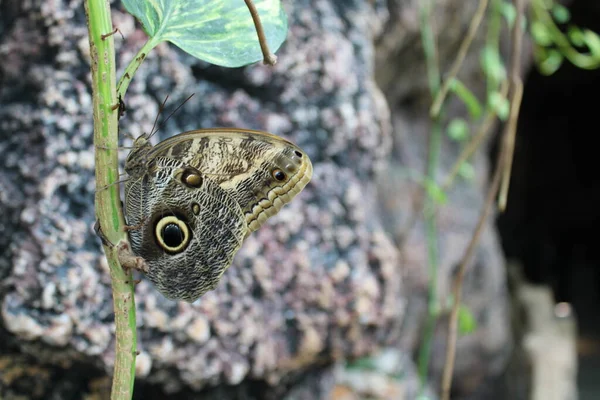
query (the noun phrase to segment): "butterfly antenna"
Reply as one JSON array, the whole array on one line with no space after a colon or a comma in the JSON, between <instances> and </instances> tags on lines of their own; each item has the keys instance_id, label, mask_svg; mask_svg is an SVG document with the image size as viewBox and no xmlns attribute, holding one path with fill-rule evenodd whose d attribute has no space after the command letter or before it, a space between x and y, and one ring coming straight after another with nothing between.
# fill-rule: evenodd
<instances>
[{"instance_id":1,"label":"butterfly antenna","mask_svg":"<svg viewBox=\"0 0 600 400\"><path fill-rule=\"evenodd\" d=\"M194 92L187 98L174 110L169 115L154 131L154 126L152 132L150 135L150 137L152 136L160 130L173 115L186 103L194 96ZM167 97L161 106L159 113L163 110L167 99L168 99L168 95ZM156 120L155 122L155 127L156 125ZM158 120L158 115L157 118Z\"/></svg>"},{"instance_id":2,"label":"butterfly antenna","mask_svg":"<svg viewBox=\"0 0 600 400\"><path fill-rule=\"evenodd\" d=\"M160 126L157 127L158 120L160 115L164 110L166 103L168 100L169 96L167 95L164 100L160 106L157 114L153 124L152 130L151 130L149 136L148 134L148 138L152 137L160 128Z\"/></svg>"}]
</instances>

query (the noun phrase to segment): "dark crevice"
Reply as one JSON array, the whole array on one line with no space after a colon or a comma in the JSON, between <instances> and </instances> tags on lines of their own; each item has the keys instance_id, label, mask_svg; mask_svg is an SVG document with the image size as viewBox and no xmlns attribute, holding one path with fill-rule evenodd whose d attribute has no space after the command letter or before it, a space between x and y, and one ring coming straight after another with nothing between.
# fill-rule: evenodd
<instances>
[{"instance_id":1,"label":"dark crevice","mask_svg":"<svg viewBox=\"0 0 600 400\"><path fill-rule=\"evenodd\" d=\"M583 70L565 61L559 70L551 76L543 76L533 66L525 77L524 95L519 120L507 210L498 216L497 223L505 256L510 260L517 260L522 267L525 278L529 283L551 287L556 302L569 302L575 311L578 336L578 390L581 399L598 398L597 376L600 344L600 319L597 311L600 304L600 195L600 148L597 143L599 102L597 94L600 90L600 70ZM571 5L572 23L600 33L600 4L595 0L576 0ZM492 148L492 161L497 153L498 142Z\"/></svg>"},{"instance_id":2,"label":"dark crevice","mask_svg":"<svg viewBox=\"0 0 600 400\"><path fill-rule=\"evenodd\" d=\"M553 76L543 76L533 66L526 76L524 94L519 120L512 176L507 211L498 217L498 225L506 257L522 261L526 278L531 282L552 285L557 301L571 301L575 290L572 284L573 276L581 269L591 268L600 272L600 253L594 251L600 239L597 227L600 223L600 171L598 167L598 148L595 142L598 107L596 95L600 89L600 70L582 70L566 62ZM583 2L578 2L578 7L573 9L573 21L579 25L578 15L584 11ZM597 289L600 290L600 274L596 273L598 281ZM595 19L600 22L600 9Z\"/></svg>"}]
</instances>

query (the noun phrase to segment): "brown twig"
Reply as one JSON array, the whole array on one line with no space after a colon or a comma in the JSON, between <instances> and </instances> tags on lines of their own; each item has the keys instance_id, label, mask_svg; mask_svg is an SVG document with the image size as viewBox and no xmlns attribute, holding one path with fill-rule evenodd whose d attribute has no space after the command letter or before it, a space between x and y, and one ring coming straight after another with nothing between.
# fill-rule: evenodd
<instances>
[{"instance_id":1,"label":"brown twig","mask_svg":"<svg viewBox=\"0 0 600 400\"><path fill-rule=\"evenodd\" d=\"M447 400L450 398L450 393L456 348L458 317L458 313L461 300L461 294L462 284L466 270L466 267L471 259L478 243L489 214L499 189L503 166L505 147L501 151L491 185L489 189L483 209L471 240L462 259L456 276L454 282L453 294L454 298L454 302L449 322L449 330L447 338L446 359L443 373L442 384L442 393L441 400Z\"/></svg>"},{"instance_id":2,"label":"brown twig","mask_svg":"<svg viewBox=\"0 0 600 400\"><path fill-rule=\"evenodd\" d=\"M506 132L503 138L505 143L506 149L503 177L500 192L498 199L498 207L501 212L505 211L509 188L514 150L515 144L516 130L519 112L521 102L523 93L523 85L520 78L517 78L514 83L513 92L511 100L511 106L510 117L507 123Z\"/></svg>"},{"instance_id":3,"label":"brown twig","mask_svg":"<svg viewBox=\"0 0 600 400\"><path fill-rule=\"evenodd\" d=\"M514 0L517 13L512 32L512 40L513 46L511 56L511 70L509 92L511 96L511 107L509 117L503 132L501 146L497 158L497 163L491 185L488 191L482 212L471 240L462 259L455 279L453 291L454 301L448 326L446 357L442 380L442 400L449 400L455 359L458 321L458 313L461 301L462 285L467 266L473 255L479 240L495 199L500 189L501 182L510 177L510 170L507 175L506 168L510 169L514 148L514 141L522 93L522 85L520 77L521 31L521 17L523 9L523 0Z\"/></svg>"},{"instance_id":4,"label":"brown twig","mask_svg":"<svg viewBox=\"0 0 600 400\"><path fill-rule=\"evenodd\" d=\"M276 64L277 58L269 49L263 27L257 10L252 0L244 0L249 10L253 20L256 30L262 53L263 53L263 60L264 64L267 64L272 66Z\"/></svg>"},{"instance_id":5,"label":"brown twig","mask_svg":"<svg viewBox=\"0 0 600 400\"><path fill-rule=\"evenodd\" d=\"M479 5L474 15L465 38L462 42L455 60L447 77L444 81L443 85L440 91L438 92L430 109L430 116L433 118L437 117L440 113L441 107L447 95L452 83L458 74L468 52L470 46L475 37L484 15L489 0L480 0Z\"/></svg>"},{"instance_id":6,"label":"brown twig","mask_svg":"<svg viewBox=\"0 0 600 400\"><path fill-rule=\"evenodd\" d=\"M508 122L506 126L503 138L506 149L504 168L505 168L502 181L498 203L499 211L504 211L506 207L512 166L512 162L514 151L516 132L519 111L523 93L523 84L521 78L522 30L521 21L524 5L522 0L514 0L516 12L516 17L512 31L511 40L513 44L511 61L510 78L510 93L513 95L510 101L511 107Z\"/></svg>"}]
</instances>

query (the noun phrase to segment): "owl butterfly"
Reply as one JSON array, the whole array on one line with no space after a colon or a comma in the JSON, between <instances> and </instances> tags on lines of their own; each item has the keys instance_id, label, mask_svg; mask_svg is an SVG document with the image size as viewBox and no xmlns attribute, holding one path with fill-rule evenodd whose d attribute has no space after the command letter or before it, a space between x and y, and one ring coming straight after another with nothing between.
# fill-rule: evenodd
<instances>
[{"instance_id":1,"label":"owl butterfly","mask_svg":"<svg viewBox=\"0 0 600 400\"><path fill-rule=\"evenodd\" d=\"M128 233L132 252L146 261L148 278L165 297L193 302L208 291L214 289L246 237L293 199L310 181L312 174L312 164L308 157L299 147L284 139L265 132L237 129L206 129L181 133L152 146L149 141L150 135L144 134L137 138L125 164L125 170L129 176L125 184L125 211L127 223L131 227Z\"/></svg>"}]
</instances>

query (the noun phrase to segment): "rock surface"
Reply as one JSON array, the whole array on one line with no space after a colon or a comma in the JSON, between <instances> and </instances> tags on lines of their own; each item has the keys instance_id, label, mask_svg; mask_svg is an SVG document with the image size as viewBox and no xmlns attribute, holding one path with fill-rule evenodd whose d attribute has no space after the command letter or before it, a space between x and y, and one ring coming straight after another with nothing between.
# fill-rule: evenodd
<instances>
[{"instance_id":1,"label":"rock surface","mask_svg":"<svg viewBox=\"0 0 600 400\"><path fill-rule=\"evenodd\" d=\"M418 224L410 233L401 257L392 240L396 233L390 223L414 214L409 197L416 187L396 175L397 166L418 168L423 159L426 128L423 101L398 103L405 97L423 92L424 78L403 80L403 93L390 83L403 74L402 65L424 72L418 44L417 5L406 1L379 2L303 0L285 4L290 20L289 34L274 68L258 65L232 70L209 66L167 45L160 45L148 57L131 84L126 100L128 112L121 121L121 132L134 136L150 130L162 100L169 95L166 115L192 93L196 94L159 131L161 139L185 130L218 126L235 126L266 130L293 140L309 154L314 166L314 179L300 196L247 240L217 289L193 304L166 301L145 279L136 288L139 331L138 392L150 387L166 394L217 387L210 393L217 398L236 398L262 388L266 398L325 398L333 386L332 364L344 358L367 356L385 344L402 344L405 351L413 351L422 325L427 274L423 228ZM58 367L71 371L84 364L91 380L111 370L114 357L113 324L109 277L98 239L93 235L93 156L88 44L82 2L38 1L23 3L0 1L0 55L6 60L0 67L0 177L0 293L3 352L20 355L27 365L53 375ZM502 370L509 342L502 261L493 231L488 229L468 277L465 300L478 320L478 332L461 340L457 370L458 387L465 393L474 392L486 378ZM446 296L452 271L468 241L481 204L486 178L485 158L480 153L476 165L483 167L475 184L461 184L451 195L449 205L440 213L440 292ZM129 15L116 7L112 18L125 37L115 39L120 72L146 39ZM383 81L390 106L375 82L375 62L388 65L396 75ZM440 1L440 19L447 7L467 23L471 7ZM434 347L434 375L439 373L444 337L442 328ZM397 202L390 208L380 206L386 187ZM400 39L391 47L382 45L392 33ZM394 184L375 185L377 172ZM457 47L460 35L447 35L448 45ZM388 165L393 140L395 165ZM456 23L449 17L441 26ZM96 391L91 381L85 391Z\"/></svg>"}]
</instances>

